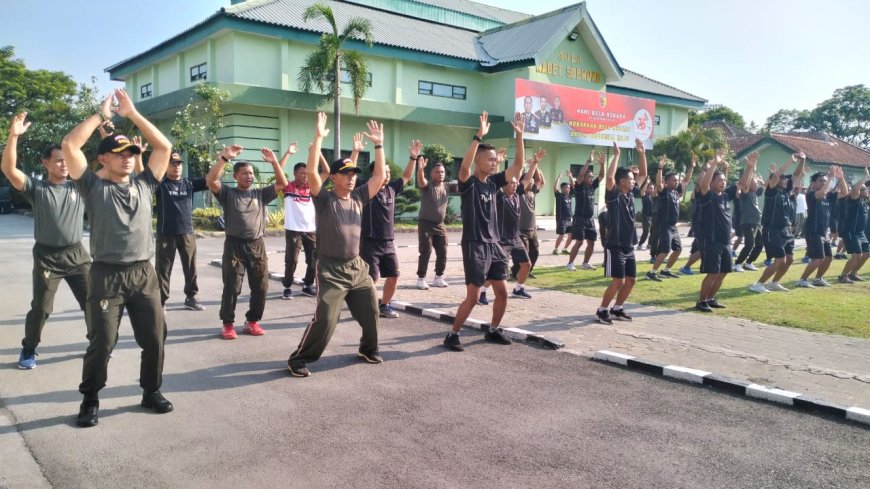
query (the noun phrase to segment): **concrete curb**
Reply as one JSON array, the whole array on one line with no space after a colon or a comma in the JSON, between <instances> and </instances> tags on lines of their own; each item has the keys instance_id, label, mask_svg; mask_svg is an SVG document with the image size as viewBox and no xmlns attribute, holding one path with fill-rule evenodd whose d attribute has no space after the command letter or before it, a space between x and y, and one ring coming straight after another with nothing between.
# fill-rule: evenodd
<instances>
[{"instance_id":1,"label":"concrete curb","mask_svg":"<svg viewBox=\"0 0 870 489\"><path fill-rule=\"evenodd\" d=\"M673 365L667 365L616 352L601 350L594 353L593 360L620 365L626 368L685 382L702 385L731 394L791 407L811 414L827 416L870 426L870 410L858 407L847 407L824 400L803 394L764 386L740 379L736 379L697 369Z\"/></svg>"}]
</instances>

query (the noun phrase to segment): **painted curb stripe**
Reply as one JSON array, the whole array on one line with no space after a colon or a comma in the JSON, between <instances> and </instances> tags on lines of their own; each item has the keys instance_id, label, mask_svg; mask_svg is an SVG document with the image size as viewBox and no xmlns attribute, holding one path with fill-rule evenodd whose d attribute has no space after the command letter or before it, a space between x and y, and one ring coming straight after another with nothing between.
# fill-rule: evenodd
<instances>
[{"instance_id":1,"label":"painted curb stripe","mask_svg":"<svg viewBox=\"0 0 870 489\"><path fill-rule=\"evenodd\" d=\"M664 376L695 383L703 383L704 377L710 374L710 372L678 366L671 365L664 367L663 372Z\"/></svg>"}]
</instances>

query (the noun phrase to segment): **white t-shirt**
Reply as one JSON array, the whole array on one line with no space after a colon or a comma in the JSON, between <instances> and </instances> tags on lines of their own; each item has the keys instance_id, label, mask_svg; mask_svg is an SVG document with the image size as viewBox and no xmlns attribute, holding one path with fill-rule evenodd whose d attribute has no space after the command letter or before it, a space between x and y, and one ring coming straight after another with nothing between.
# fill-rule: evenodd
<instances>
[{"instance_id":1,"label":"white t-shirt","mask_svg":"<svg viewBox=\"0 0 870 489\"><path fill-rule=\"evenodd\" d=\"M310 195L310 189L308 185L300 186L297 187L294 182L290 182L284 190L285 218L285 229L300 232L315 232L316 228L315 221L315 207Z\"/></svg>"},{"instance_id":2,"label":"white t-shirt","mask_svg":"<svg viewBox=\"0 0 870 489\"><path fill-rule=\"evenodd\" d=\"M807 214L808 210L805 193L801 193L796 196L796 214Z\"/></svg>"}]
</instances>

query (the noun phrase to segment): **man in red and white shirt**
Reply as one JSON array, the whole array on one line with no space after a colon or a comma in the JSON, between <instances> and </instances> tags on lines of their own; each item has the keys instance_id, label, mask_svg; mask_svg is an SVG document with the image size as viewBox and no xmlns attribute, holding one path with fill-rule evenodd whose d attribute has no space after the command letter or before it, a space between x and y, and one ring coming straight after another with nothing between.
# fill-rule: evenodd
<instances>
[{"instance_id":1,"label":"man in red and white shirt","mask_svg":"<svg viewBox=\"0 0 870 489\"><path fill-rule=\"evenodd\" d=\"M316 290L314 286L314 269L316 260L315 209L310 194L306 169L306 164L299 162L294 167L294 178L284 190L285 222L285 236L286 242L284 275L282 282L284 288L282 299L288 300L292 299L291 290L298 261L300 249L304 251L307 268L303 279L302 293L309 296L316 296Z\"/></svg>"}]
</instances>

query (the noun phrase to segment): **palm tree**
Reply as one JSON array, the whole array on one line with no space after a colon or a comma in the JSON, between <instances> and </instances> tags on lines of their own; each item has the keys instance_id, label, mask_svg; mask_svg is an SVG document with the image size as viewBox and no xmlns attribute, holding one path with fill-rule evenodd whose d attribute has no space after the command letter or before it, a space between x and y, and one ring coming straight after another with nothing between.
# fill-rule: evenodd
<instances>
[{"instance_id":1,"label":"palm tree","mask_svg":"<svg viewBox=\"0 0 870 489\"><path fill-rule=\"evenodd\" d=\"M350 38L362 39L369 47L373 45L372 26L369 20L357 17L348 20L340 34L331 7L318 3L307 8L303 14L303 20L325 19L329 24L333 33L324 33L315 51L308 55L298 75L298 82L303 92L310 93L313 86L323 94L324 101L333 100L334 106L334 158L340 157L340 103L342 71L347 72L353 95L355 111L358 114L359 102L366 92L368 71L367 64L359 52L342 49L344 42Z\"/></svg>"}]
</instances>

